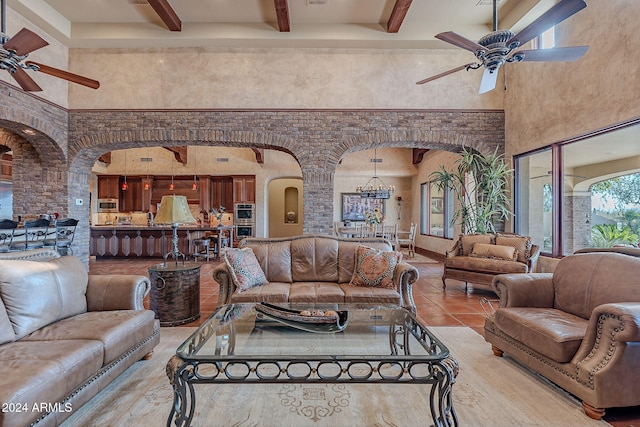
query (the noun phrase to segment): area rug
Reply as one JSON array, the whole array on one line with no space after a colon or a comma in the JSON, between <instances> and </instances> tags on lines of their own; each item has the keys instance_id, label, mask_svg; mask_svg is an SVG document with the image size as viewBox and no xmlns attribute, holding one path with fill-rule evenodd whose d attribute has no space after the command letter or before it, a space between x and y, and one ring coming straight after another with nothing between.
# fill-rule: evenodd
<instances>
[{"instance_id":1,"label":"area rug","mask_svg":"<svg viewBox=\"0 0 640 427\"><path fill-rule=\"evenodd\" d=\"M411 264L416 263L438 263L438 261L417 253L415 253L413 257L410 257L407 253L403 252L403 261L405 261Z\"/></svg>"},{"instance_id":2,"label":"area rug","mask_svg":"<svg viewBox=\"0 0 640 427\"><path fill-rule=\"evenodd\" d=\"M197 405L193 425L199 427L229 426L246 427L324 426L409 427L432 425L429 413L429 385L305 384L264 384L244 385L196 385ZM537 375L525 369L508 357L498 358L492 355L490 347L479 334L467 327L432 327L432 331L447 345L459 362L460 372L453 390L454 404L461 426L557 426L568 427L609 426L607 422L591 420L584 415L579 402ZM161 341L151 360L138 362L65 422L62 427L76 427L165 426L172 402L172 391L165 373L165 364L177 347L194 329L190 328L162 328Z\"/></svg>"}]
</instances>

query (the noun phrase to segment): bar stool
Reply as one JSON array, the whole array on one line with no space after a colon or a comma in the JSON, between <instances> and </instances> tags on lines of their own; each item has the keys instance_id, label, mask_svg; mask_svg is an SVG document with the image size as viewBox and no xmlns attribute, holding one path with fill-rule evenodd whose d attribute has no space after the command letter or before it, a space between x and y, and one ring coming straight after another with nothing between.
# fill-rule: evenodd
<instances>
[{"instance_id":1,"label":"bar stool","mask_svg":"<svg viewBox=\"0 0 640 427\"><path fill-rule=\"evenodd\" d=\"M218 239L222 239L220 246L223 248L228 247L230 242L229 237L222 231L215 233L207 231L205 234L206 238L211 239L211 244L209 249L213 254L215 258L219 258L221 254L218 253Z\"/></svg>"},{"instance_id":2,"label":"bar stool","mask_svg":"<svg viewBox=\"0 0 640 427\"><path fill-rule=\"evenodd\" d=\"M193 249L192 253L195 260L199 257L204 257L208 262L210 258L211 238L199 238L192 241Z\"/></svg>"}]
</instances>

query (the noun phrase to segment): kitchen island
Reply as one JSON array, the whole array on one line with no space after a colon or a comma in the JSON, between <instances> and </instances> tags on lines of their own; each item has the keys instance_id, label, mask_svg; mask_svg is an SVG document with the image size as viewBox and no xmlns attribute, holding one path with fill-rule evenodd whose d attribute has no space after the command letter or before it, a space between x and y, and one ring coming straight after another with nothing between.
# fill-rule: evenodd
<instances>
[{"instance_id":1,"label":"kitchen island","mask_svg":"<svg viewBox=\"0 0 640 427\"><path fill-rule=\"evenodd\" d=\"M95 225L90 227L90 255L98 257L148 257L161 258L172 249L172 237L173 231L171 226L110 225ZM178 249L188 258L192 257L193 247L193 240L205 237L205 234L213 233L218 235L222 233L229 238L230 246L233 246L234 231L235 226L231 225L223 226L185 226L178 227Z\"/></svg>"}]
</instances>

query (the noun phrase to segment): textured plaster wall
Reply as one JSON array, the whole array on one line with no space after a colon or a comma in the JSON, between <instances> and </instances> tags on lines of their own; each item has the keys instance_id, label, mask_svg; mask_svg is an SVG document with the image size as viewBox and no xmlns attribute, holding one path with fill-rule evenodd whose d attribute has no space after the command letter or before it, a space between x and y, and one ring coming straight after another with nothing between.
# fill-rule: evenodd
<instances>
[{"instance_id":1,"label":"textured plaster wall","mask_svg":"<svg viewBox=\"0 0 640 427\"><path fill-rule=\"evenodd\" d=\"M640 73L637 53L640 48L640 32L638 26L640 11L640 2L636 0L618 0L603 1L590 0L586 8L557 27L556 46L590 45L588 52L575 63L525 63L508 65L508 89L505 93L505 107L506 151L508 156L524 152L577 136L640 116Z\"/></svg>"},{"instance_id":2,"label":"textured plaster wall","mask_svg":"<svg viewBox=\"0 0 640 427\"><path fill-rule=\"evenodd\" d=\"M184 49L171 48L142 50L70 50L70 64L75 72L92 76L101 82L101 88L90 95L82 88L70 87L70 107L75 109L96 108L306 108L368 108L502 109L502 93L498 90L480 97L477 92L482 72L478 70L460 73L423 85L415 85L416 81L469 62L469 53L459 49L397 51L381 49L235 49L215 50L198 48Z\"/></svg>"}]
</instances>

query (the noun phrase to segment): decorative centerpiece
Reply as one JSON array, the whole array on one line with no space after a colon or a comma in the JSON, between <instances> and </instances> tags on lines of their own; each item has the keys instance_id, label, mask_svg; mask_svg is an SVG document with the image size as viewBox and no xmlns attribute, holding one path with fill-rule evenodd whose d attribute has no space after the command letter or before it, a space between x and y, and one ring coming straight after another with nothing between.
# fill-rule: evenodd
<instances>
[{"instance_id":1,"label":"decorative centerpiece","mask_svg":"<svg viewBox=\"0 0 640 427\"><path fill-rule=\"evenodd\" d=\"M376 207L371 211L366 211L365 214L365 222L370 225L380 224L382 222L383 218L383 217L382 213L380 209Z\"/></svg>"},{"instance_id":2,"label":"decorative centerpiece","mask_svg":"<svg viewBox=\"0 0 640 427\"><path fill-rule=\"evenodd\" d=\"M255 310L258 312L257 319L266 318L274 320L285 325L310 332L330 333L342 331L347 326L348 320L348 311L323 310L315 309L293 310L263 302L255 305Z\"/></svg>"},{"instance_id":3,"label":"decorative centerpiece","mask_svg":"<svg viewBox=\"0 0 640 427\"><path fill-rule=\"evenodd\" d=\"M290 211L286 213L286 222L289 223L295 223L296 215L297 214L293 211Z\"/></svg>"},{"instance_id":4,"label":"decorative centerpiece","mask_svg":"<svg viewBox=\"0 0 640 427\"><path fill-rule=\"evenodd\" d=\"M218 223L217 225L223 225L222 223L222 219L226 209L224 206L218 206L220 207L216 210L215 208L211 208L211 213L213 218L217 219Z\"/></svg>"}]
</instances>

